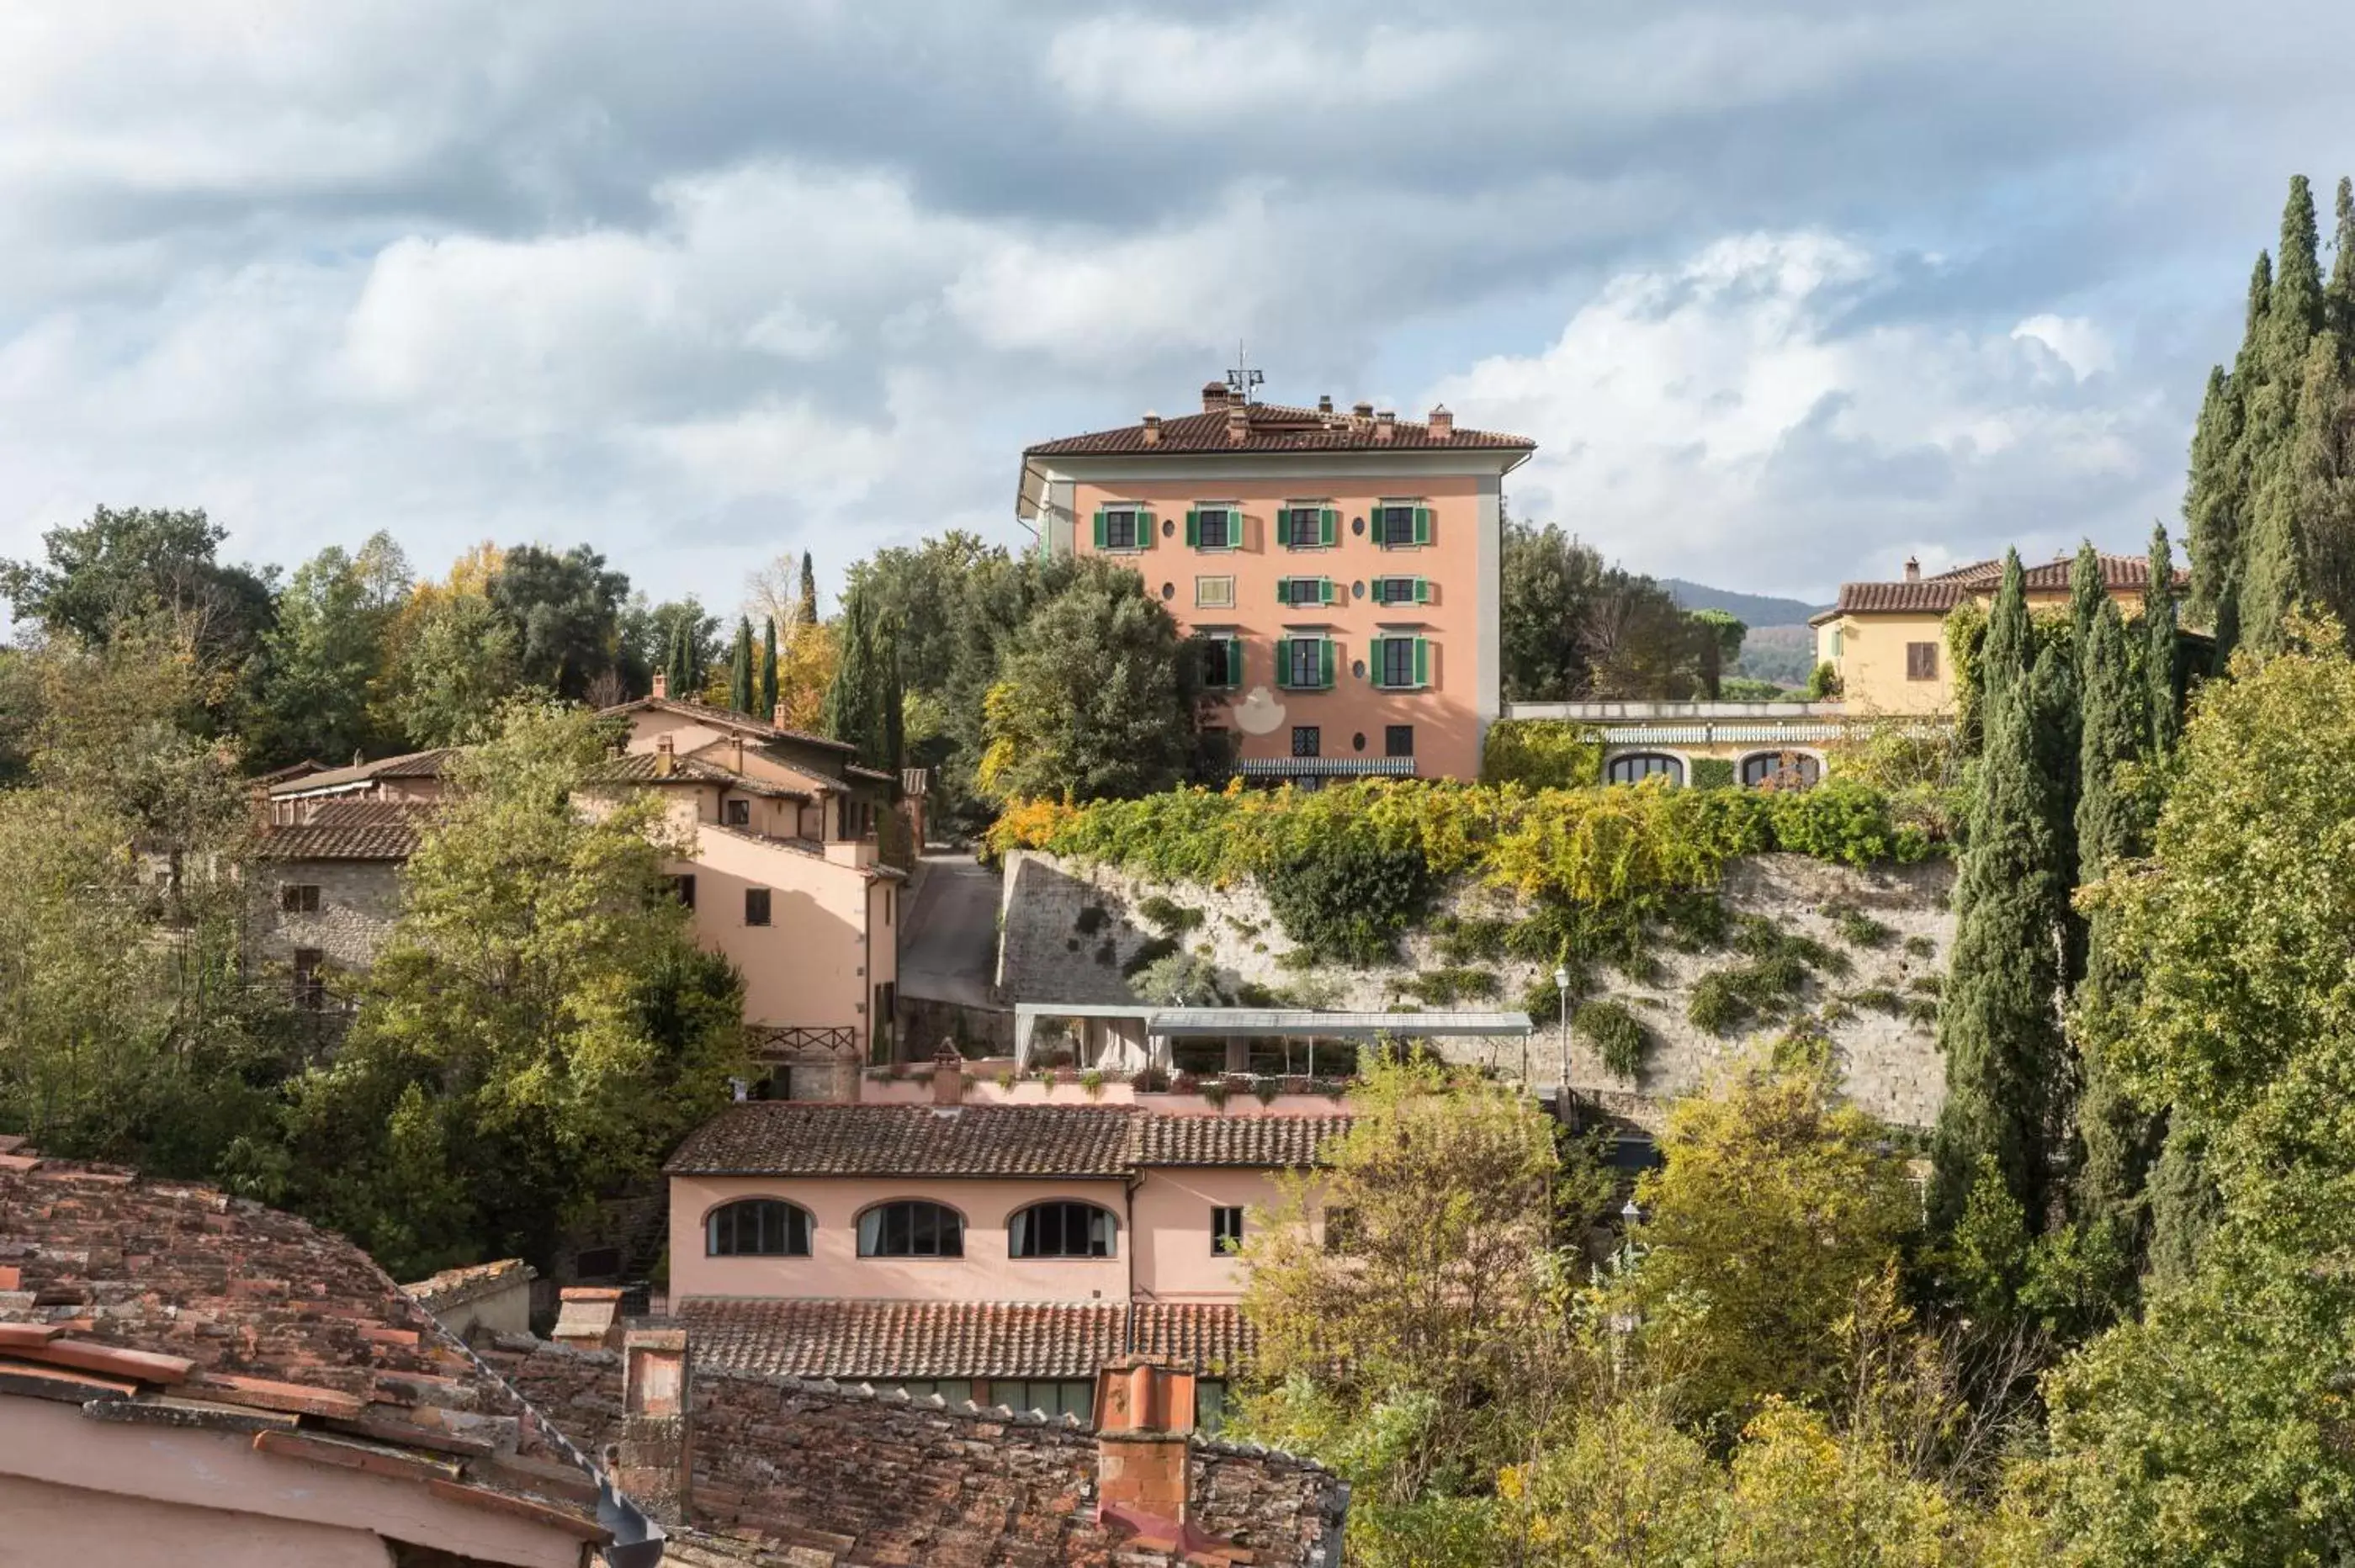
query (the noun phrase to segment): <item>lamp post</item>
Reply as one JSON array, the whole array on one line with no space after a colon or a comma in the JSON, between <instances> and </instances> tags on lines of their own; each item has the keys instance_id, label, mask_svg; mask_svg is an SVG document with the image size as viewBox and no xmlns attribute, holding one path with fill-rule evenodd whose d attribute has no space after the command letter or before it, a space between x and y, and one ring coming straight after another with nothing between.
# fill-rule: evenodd
<instances>
[{"instance_id":1,"label":"lamp post","mask_svg":"<svg viewBox=\"0 0 2355 1568\"><path fill-rule=\"evenodd\" d=\"M1569 1039L1568 991L1571 976L1566 965L1558 965L1553 973L1560 1007L1560 1044L1561 1064L1558 1086L1558 1113L1567 1116L1570 1043Z\"/></svg>"}]
</instances>

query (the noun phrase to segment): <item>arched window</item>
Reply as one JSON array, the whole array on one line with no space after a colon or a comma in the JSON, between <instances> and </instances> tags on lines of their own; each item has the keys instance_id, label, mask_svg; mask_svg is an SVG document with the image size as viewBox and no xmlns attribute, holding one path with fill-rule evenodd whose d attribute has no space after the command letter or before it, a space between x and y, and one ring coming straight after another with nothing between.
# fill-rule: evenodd
<instances>
[{"instance_id":1,"label":"arched window","mask_svg":"<svg viewBox=\"0 0 2355 1568\"><path fill-rule=\"evenodd\" d=\"M1609 758L1606 768L1606 782L1612 784L1634 784L1656 775L1666 776L1673 784L1684 784L1684 765L1680 760L1668 754L1655 752L1631 752Z\"/></svg>"},{"instance_id":2,"label":"arched window","mask_svg":"<svg viewBox=\"0 0 2355 1568\"><path fill-rule=\"evenodd\" d=\"M1037 1204L1015 1213L1009 1221L1009 1251L1014 1258L1109 1257L1114 1255L1115 1223L1114 1214L1095 1205L1074 1201L1051 1201Z\"/></svg>"},{"instance_id":3,"label":"arched window","mask_svg":"<svg viewBox=\"0 0 2355 1568\"><path fill-rule=\"evenodd\" d=\"M807 1257L811 1252L812 1219L806 1211L790 1202L770 1199L751 1199L727 1203L710 1211L706 1220L708 1256L750 1255Z\"/></svg>"},{"instance_id":4,"label":"arched window","mask_svg":"<svg viewBox=\"0 0 2355 1568\"><path fill-rule=\"evenodd\" d=\"M961 1257L963 1253L963 1220L955 1211L939 1204L916 1200L903 1200L880 1204L861 1213L858 1222L858 1251L860 1257Z\"/></svg>"},{"instance_id":5,"label":"arched window","mask_svg":"<svg viewBox=\"0 0 2355 1568\"><path fill-rule=\"evenodd\" d=\"M1819 782L1821 764L1817 758L1808 753L1793 752L1760 752L1744 756L1741 764L1741 781L1746 786L1785 790L1810 788Z\"/></svg>"}]
</instances>

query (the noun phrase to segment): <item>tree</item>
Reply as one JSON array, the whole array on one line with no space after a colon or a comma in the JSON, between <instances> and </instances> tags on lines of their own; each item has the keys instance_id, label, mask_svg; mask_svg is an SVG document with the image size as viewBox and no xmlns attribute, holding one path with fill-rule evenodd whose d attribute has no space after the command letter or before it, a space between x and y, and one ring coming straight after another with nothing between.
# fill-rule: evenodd
<instances>
[{"instance_id":1,"label":"tree","mask_svg":"<svg viewBox=\"0 0 2355 1568\"><path fill-rule=\"evenodd\" d=\"M625 575L606 570L604 558L583 544L560 554L534 545L506 551L485 594L514 635L523 680L576 701L583 698L594 677L614 667L621 650L621 615L630 590Z\"/></svg>"},{"instance_id":2,"label":"tree","mask_svg":"<svg viewBox=\"0 0 2355 1568\"><path fill-rule=\"evenodd\" d=\"M98 507L87 523L52 529L44 534L44 562L0 562L0 587L18 617L95 645L108 642L118 625L135 622L145 627L152 613L163 612L179 640L208 671L234 678L272 622L272 573L221 564L216 553L227 532L200 511ZM226 682L204 694L207 706L215 706L227 691Z\"/></svg>"},{"instance_id":3,"label":"tree","mask_svg":"<svg viewBox=\"0 0 2355 1568\"><path fill-rule=\"evenodd\" d=\"M405 567L390 537L378 533L356 558L331 545L296 571L278 600L277 617L249 672L241 725L258 763L268 768L309 757L340 763L366 752L388 750L377 699L389 672L389 631L408 590Z\"/></svg>"},{"instance_id":4,"label":"tree","mask_svg":"<svg viewBox=\"0 0 2355 1568\"><path fill-rule=\"evenodd\" d=\"M898 676L895 633L865 587L854 582L844 598L841 618L841 657L826 698L823 722L827 735L854 746L867 765L896 773L900 763L902 693Z\"/></svg>"},{"instance_id":5,"label":"tree","mask_svg":"<svg viewBox=\"0 0 2355 1568\"><path fill-rule=\"evenodd\" d=\"M2142 668L2149 688L2145 705L2149 725L2148 750L2153 758L2164 759L2172 752L2181 726L2182 675L2179 636L2178 603L2171 549L2164 526L2155 523L2148 560L2148 571L2143 601L2142 629L2146 641Z\"/></svg>"},{"instance_id":6,"label":"tree","mask_svg":"<svg viewBox=\"0 0 2355 1568\"><path fill-rule=\"evenodd\" d=\"M976 773L980 787L1000 800L1071 796L1079 800L1146 795L1171 787L1186 775L1194 747L1192 675L1178 628L1135 572L1100 567L1028 617L1016 635L985 706L988 746Z\"/></svg>"},{"instance_id":7,"label":"tree","mask_svg":"<svg viewBox=\"0 0 2355 1568\"><path fill-rule=\"evenodd\" d=\"M417 749L471 743L488 736L499 708L523 683L516 633L480 592L438 592L421 594L401 614L385 688L379 700L384 726Z\"/></svg>"},{"instance_id":8,"label":"tree","mask_svg":"<svg viewBox=\"0 0 2355 1568\"><path fill-rule=\"evenodd\" d=\"M1666 1164L1639 1179L1636 1198L1646 1216L1633 1234L1643 1257L1630 1282L1629 1299L1645 1322L1638 1339L1646 1355L1676 1369L1675 1400L1688 1419L1737 1430L1774 1398L1823 1397L1842 1378L1844 1349L1837 1332L1861 1285L1883 1273L1915 1224L1919 1200L1883 1126L1838 1098L1826 1072L1805 1065L1780 1070L1751 1062L1674 1105L1658 1144Z\"/></svg>"},{"instance_id":9,"label":"tree","mask_svg":"<svg viewBox=\"0 0 2355 1568\"><path fill-rule=\"evenodd\" d=\"M2211 368L2191 442L2190 475L2183 507L2189 531L2193 613L2213 624L2222 606L2237 595L2236 564L2240 542L2241 510L2244 501L2235 483L2235 453L2241 436L2241 410L2236 389L2222 366Z\"/></svg>"},{"instance_id":10,"label":"tree","mask_svg":"<svg viewBox=\"0 0 2355 1568\"><path fill-rule=\"evenodd\" d=\"M779 696L778 645L776 623L773 616L764 619L760 656L755 715L764 721L772 720L777 707Z\"/></svg>"},{"instance_id":11,"label":"tree","mask_svg":"<svg viewBox=\"0 0 2355 1568\"><path fill-rule=\"evenodd\" d=\"M701 691L719 654L720 618L706 610L697 596L692 594L650 606L642 596L635 596L622 618L623 656L619 667L626 690L633 695L650 691L653 674L664 672L671 697L690 700ZM684 639L687 652L687 667L684 680L673 667L673 654Z\"/></svg>"},{"instance_id":12,"label":"tree","mask_svg":"<svg viewBox=\"0 0 2355 1568\"><path fill-rule=\"evenodd\" d=\"M730 706L734 711L749 715L753 713L756 691L751 627L748 617L741 617L734 642L730 668Z\"/></svg>"},{"instance_id":13,"label":"tree","mask_svg":"<svg viewBox=\"0 0 2355 1568\"><path fill-rule=\"evenodd\" d=\"M833 685L839 660L836 629L826 624L792 626L779 665L777 703L772 706L783 708L785 728L815 733L822 726L825 699Z\"/></svg>"},{"instance_id":14,"label":"tree","mask_svg":"<svg viewBox=\"0 0 2355 1568\"><path fill-rule=\"evenodd\" d=\"M809 551L804 550L801 560L796 616L799 624L816 625L820 621L818 598L812 557Z\"/></svg>"},{"instance_id":15,"label":"tree","mask_svg":"<svg viewBox=\"0 0 2355 1568\"><path fill-rule=\"evenodd\" d=\"M1983 1156L1993 1157L2009 1189L2035 1227L2044 1219L2049 1149L2062 1059L2054 1001L2060 982L2056 933L2068 886L2059 872L2053 785L2040 764L2033 696L2021 660L2029 642L2023 577L2017 554L2010 555L1990 619L1984 660L1985 747L1978 788L1956 887L1957 928L1938 1027L1948 1086L1934 1140L1931 1212L1943 1229L1957 1220Z\"/></svg>"},{"instance_id":16,"label":"tree","mask_svg":"<svg viewBox=\"0 0 2355 1568\"><path fill-rule=\"evenodd\" d=\"M666 892L661 804L644 793L627 794L593 813L578 808L584 776L604 754L604 731L591 713L545 703L508 708L498 735L453 765L453 795L406 869L404 911L359 992L360 1009L337 1055L299 1083L291 1111L292 1199L296 1207L354 1237L395 1275L510 1253L546 1258L563 1222L613 1183L649 1176L677 1137L728 1098L727 1076L741 1070L741 982L726 962L694 946L688 912Z\"/></svg>"}]
</instances>

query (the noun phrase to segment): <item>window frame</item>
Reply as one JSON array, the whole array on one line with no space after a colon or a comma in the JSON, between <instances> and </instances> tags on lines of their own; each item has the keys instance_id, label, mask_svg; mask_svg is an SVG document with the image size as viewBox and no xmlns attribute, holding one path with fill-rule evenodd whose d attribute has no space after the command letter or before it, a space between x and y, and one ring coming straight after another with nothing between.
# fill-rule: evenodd
<instances>
[{"instance_id":1,"label":"window frame","mask_svg":"<svg viewBox=\"0 0 2355 1568\"><path fill-rule=\"evenodd\" d=\"M749 1194L715 1204L702 1216L707 1257L809 1258L815 1254L815 1217L806 1207L787 1199L763 1194ZM787 1244L781 1250L744 1250L737 1245L722 1251L717 1245L717 1224L723 1213L769 1205L787 1211L783 1239ZM793 1249L794 1220L798 1216L800 1250ZM762 1227L756 1226L756 1242Z\"/></svg>"},{"instance_id":2,"label":"window frame","mask_svg":"<svg viewBox=\"0 0 2355 1568\"><path fill-rule=\"evenodd\" d=\"M1205 690L1222 691L1239 689L1244 681L1243 647L1241 638L1230 632L1198 634L1196 640L1205 648L1217 647L1221 663L1220 678L1212 679L1206 652L1201 667L1202 686Z\"/></svg>"},{"instance_id":3,"label":"window frame","mask_svg":"<svg viewBox=\"0 0 2355 1568\"><path fill-rule=\"evenodd\" d=\"M1088 1262L1118 1257L1119 1226L1116 1215L1103 1205L1079 1199L1052 1198L1040 1200L1017 1209L1007 1216L1008 1259L1028 1262ZM1048 1210L1057 1211L1055 1228L1066 1244L1064 1250L1050 1252L1035 1250L1044 1227L1037 1217ZM1069 1251L1070 1224L1074 1217L1070 1211L1082 1211L1086 1217L1085 1251ZM1102 1251L1093 1250L1101 1242Z\"/></svg>"},{"instance_id":4,"label":"window frame","mask_svg":"<svg viewBox=\"0 0 2355 1568\"><path fill-rule=\"evenodd\" d=\"M1297 759L1312 759L1321 756L1321 724L1295 724L1291 727L1291 757Z\"/></svg>"},{"instance_id":5,"label":"window frame","mask_svg":"<svg viewBox=\"0 0 2355 1568\"><path fill-rule=\"evenodd\" d=\"M1414 744L1414 725L1411 723L1391 723L1384 726L1384 757L1391 759L1412 759L1415 756Z\"/></svg>"},{"instance_id":6,"label":"window frame","mask_svg":"<svg viewBox=\"0 0 2355 1568\"><path fill-rule=\"evenodd\" d=\"M1240 549L1241 543L1241 509L1238 502L1195 503L1188 507L1186 516L1186 541L1188 548L1209 552L1226 553ZM1205 514L1218 514L1221 534L1220 541L1213 544L1204 538Z\"/></svg>"},{"instance_id":7,"label":"window frame","mask_svg":"<svg viewBox=\"0 0 2355 1568\"><path fill-rule=\"evenodd\" d=\"M746 887L744 891L743 924L749 928L765 928L772 926L773 912L773 891L765 887Z\"/></svg>"},{"instance_id":8,"label":"window frame","mask_svg":"<svg viewBox=\"0 0 2355 1568\"><path fill-rule=\"evenodd\" d=\"M1337 660L1333 640L1320 634L1303 635L1288 635L1277 640L1277 686L1284 689L1311 691L1329 689L1333 684L1332 672ZM1304 660L1313 668L1310 678L1299 679ZM1315 651L1304 656L1304 646Z\"/></svg>"},{"instance_id":9,"label":"window frame","mask_svg":"<svg viewBox=\"0 0 2355 1568\"><path fill-rule=\"evenodd\" d=\"M1287 500L1278 508L1276 521L1279 546L1288 549L1318 549L1334 548L1338 542L1338 511L1328 500ZM1303 518L1310 519L1305 535Z\"/></svg>"},{"instance_id":10,"label":"window frame","mask_svg":"<svg viewBox=\"0 0 2355 1568\"><path fill-rule=\"evenodd\" d=\"M1605 758L1604 782L1607 784L1638 784L1654 776L1667 775L1674 785L1680 787L1687 783L1688 771L1684 760L1672 753L1651 750L1638 750ZM1622 764L1639 763L1663 763L1665 766L1649 766L1629 777L1624 778L1614 776Z\"/></svg>"},{"instance_id":11,"label":"window frame","mask_svg":"<svg viewBox=\"0 0 2355 1568\"><path fill-rule=\"evenodd\" d=\"M750 828L751 800L743 796L730 796L721 801L721 826Z\"/></svg>"},{"instance_id":12,"label":"window frame","mask_svg":"<svg viewBox=\"0 0 2355 1568\"><path fill-rule=\"evenodd\" d=\"M1906 678L1910 681L1936 681L1939 677L1938 643L1934 640L1927 642L1907 642L1906 646Z\"/></svg>"},{"instance_id":13,"label":"window frame","mask_svg":"<svg viewBox=\"0 0 2355 1568\"><path fill-rule=\"evenodd\" d=\"M281 913L298 914L314 914L319 912L321 904L321 885L309 883L281 883Z\"/></svg>"},{"instance_id":14,"label":"window frame","mask_svg":"<svg viewBox=\"0 0 2355 1568\"><path fill-rule=\"evenodd\" d=\"M1239 1255L1246 1234L1246 1211L1243 1205L1215 1205L1211 1206L1210 1247L1213 1257L1231 1258Z\"/></svg>"},{"instance_id":15,"label":"window frame","mask_svg":"<svg viewBox=\"0 0 2355 1568\"><path fill-rule=\"evenodd\" d=\"M862 1261L962 1260L965 1255L964 1243L967 1221L962 1211L933 1200L918 1198L886 1199L863 1208L854 1219L857 1256ZM889 1211L897 1209L911 1211L908 1234L911 1247L914 1239L913 1211L931 1211L935 1228L935 1240L939 1241L938 1220L943 1214L954 1221L954 1250L935 1250L928 1252L882 1250ZM873 1243L870 1247L869 1217L875 1217Z\"/></svg>"},{"instance_id":16,"label":"window frame","mask_svg":"<svg viewBox=\"0 0 2355 1568\"><path fill-rule=\"evenodd\" d=\"M308 1010L319 1010L325 1008L327 999L325 969L328 958L323 948L299 947L293 950L291 961L292 991L294 1006Z\"/></svg>"},{"instance_id":17,"label":"window frame","mask_svg":"<svg viewBox=\"0 0 2355 1568\"><path fill-rule=\"evenodd\" d=\"M1236 607L1236 578L1231 575L1210 574L1195 576L1194 606L1199 609L1232 609ZM1223 584L1223 598L1205 598L1204 590L1207 584Z\"/></svg>"},{"instance_id":18,"label":"window frame","mask_svg":"<svg viewBox=\"0 0 2355 1568\"><path fill-rule=\"evenodd\" d=\"M1737 763L1737 777L1743 787L1753 788L1810 789L1822 782L1822 760L1811 752L1789 749L1754 751L1742 755ZM1750 777L1753 763L1768 763L1758 778ZM1786 767L1794 778L1790 783L1776 782Z\"/></svg>"},{"instance_id":19,"label":"window frame","mask_svg":"<svg viewBox=\"0 0 2355 1568\"><path fill-rule=\"evenodd\" d=\"M1424 499L1412 497L1384 497L1377 500L1371 508L1369 525L1378 547L1386 549L1413 549L1427 546L1431 541L1433 528L1432 509ZM1393 514L1405 513L1405 532L1402 538L1392 538Z\"/></svg>"},{"instance_id":20,"label":"window frame","mask_svg":"<svg viewBox=\"0 0 2355 1568\"><path fill-rule=\"evenodd\" d=\"M1141 553L1150 547L1152 515L1149 507L1139 502L1107 502L1095 508L1093 531L1096 549L1107 553ZM1129 533L1129 542L1120 543L1114 540L1114 525L1115 517L1125 518Z\"/></svg>"},{"instance_id":21,"label":"window frame","mask_svg":"<svg viewBox=\"0 0 2355 1568\"><path fill-rule=\"evenodd\" d=\"M693 873L676 873L667 875L670 895L690 912L697 908L697 876Z\"/></svg>"}]
</instances>

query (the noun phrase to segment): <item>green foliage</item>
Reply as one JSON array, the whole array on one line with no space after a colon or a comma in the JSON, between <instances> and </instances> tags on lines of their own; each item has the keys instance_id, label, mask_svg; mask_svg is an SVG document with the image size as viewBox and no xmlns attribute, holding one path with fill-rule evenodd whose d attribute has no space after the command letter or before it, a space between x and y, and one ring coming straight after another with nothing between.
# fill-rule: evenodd
<instances>
[{"instance_id":1,"label":"green foliage","mask_svg":"<svg viewBox=\"0 0 2355 1568\"><path fill-rule=\"evenodd\" d=\"M1160 954L1127 974L1132 992L1142 1000L1166 1006L1196 1007L1226 1005L1245 999L1233 993L1225 979L1209 960L1193 954L1173 951Z\"/></svg>"},{"instance_id":2,"label":"green foliage","mask_svg":"<svg viewBox=\"0 0 2355 1568\"><path fill-rule=\"evenodd\" d=\"M1651 578L1604 564L1600 553L1553 524L1539 528L1508 519L1505 527L1500 573L1500 632L1505 694L1509 700L1688 699L1709 692L1741 645L1740 623L1718 611L1688 616L1668 590Z\"/></svg>"},{"instance_id":3,"label":"green foliage","mask_svg":"<svg viewBox=\"0 0 2355 1568\"><path fill-rule=\"evenodd\" d=\"M265 768L311 758L340 763L362 753L382 754L394 749L400 737L386 734L373 700L384 679L389 630L410 590L408 564L389 535L378 533L367 541L357 559L332 546L296 571L278 600L276 620L246 673L247 696L238 718L257 762Z\"/></svg>"},{"instance_id":4,"label":"green foliage","mask_svg":"<svg viewBox=\"0 0 2355 1568\"><path fill-rule=\"evenodd\" d=\"M207 671L236 673L251 655L272 621L274 569L261 571L218 562L216 551L227 534L202 511L99 507L86 523L52 528L43 535L44 560L0 562L0 594L8 598L16 618L88 645L103 646L124 626L145 626L161 614L179 643ZM222 691L199 694L216 704Z\"/></svg>"},{"instance_id":5,"label":"green foliage","mask_svg":"<svg viewBox=\"0 0 2355 1568\"><path fill-rule=\"evenodd\" d=\"M1828 661L1816 663L1807 679L1805 695L1808 701L1820 701L1838 699L1842 694L1842 683L1836 667Z\"/></svg>"},{"instance_id":6,"label":"green foliage","mask_svg":"<svg viewBox=\"0 0 2355 1568\"><path fill-rule=\"evenodd\" d=\"M749 617L740 617L730 664L730 707L739 713L753 714L757 690L751 628ZM759 716L765 720L769 716L762 712Z\"/></svg>"},{"instance_id":7,"label":"green foliage","mask_svg":"<svg viewBox=\"0 0 2355 1568\"><path fill-rule=\"evenodd\" d=\"M1139 901L1135 907L1137 912L1145 921L1168 937L1181 937L1199 928L1204 923L1204 914L1199 910L1180 904L1162 894L1153 893Z\"/></svg>"},{"instance_id":8,"label":"green foliage","mask_svg":"<svg viewBox=\"0 0 2355 1568\"><path fill-rule=\"evenodd\" d=\"M1490 724L1484 744L1481 778L1491 784L1518 784L1532 789L1591 787L1602 783L1604 748L1598 732L1591 726L1562 720L1501 719Z\"/></svg>"},{"instance_id":9,"label":"green foliage","mask_svg":"<svg viewBox=\"0 0 2355 1568\"><path fill-rule=\"evenodd\" d=\"M1732 760L1720 758L1698 758L1691 763L1691 784L1698 789L1719 789L1733 787L1735 780L1734 763Z\"/></svg>"},{"instance_id":10,"label":"green foliage","mask_svg":"<svg viewBox=\"0 0 2355 1568\"><path fill-rule=\"evenodd\" d=\"M1612 1000L1597 998L1581 1003L1572 1016L1572 1031L1594 1049L1605 1069L1617 1076L1632 1082L1638 1077L1651 1035L1643 1023L1625 1007Z\"/></svg>"},{"instance_id":11,"label":"green foliage","mask_svg":"<svg viewBox=\"0 0 2355 1568\"><path fill-rule=\"evenodd\" d=\"M854 746L865 765L896 774L901 763L903 699L896 645L897 629L858 581L854 581L843 603L840 661L825 699L822 723L828 736Z\"/></svg>"},{"instance_id":12,"label":"green foliage","mask_svg":"<svg viewBox=\"0 0 2355 1568\"><path fill-rule=\"evenodd\" d=\"M513 637L521 681L574 700L585 699L597 678L613 671L620 641L622 610L630 590L626 575L608 569L603 557L584 544L559 553L536 546L521 546L505 552L485 587L485 598Z\"/></svg>"},{"instance_id":13,"label":"green foliage","mask_svg":"<svg viewBox=\"0 0 2355 1568\"><path fill-rule=\"evenodd\" d=\"M519 643L514 630L482 593L439 593L413 599L403 613L390 657L389 682L381 700L384 726L418 749L468 743L486 738L495 725L499 704L517 690L522 680Z\"/></svg>"},{"instance_id":14,"label":"green foliage","mask_svg":"<svg viewBox=\"0 0 2355 1568\"><path fill-rule=\"evenodd\" d=\"M1181 953L1180 943L1175 938L1164 934L1146 939L1121 965L1123 977L1134 979L1160 961Z\"/></svg>"},{"instance_id":15,"label":"green foliage","mask_svg":"<svg viewBox=\"0 0 2355 1568\"><path fill-rule=\"evenodd\" d=\"M1446 1008L1468 999L1491 998L1498 994L1499 983L1493 971L1474 967L1452 967L1421 973L1400 981L1398 989L1433 1008Z\"/></svg>"},{"instance_id":16,"label":"green foliage","mask_svg":"<svg viewBox=\"0 0 2355 1568\"><path fill-rule=\"evenodd\" d=\"M1508 940L1518 923L1508 919L1444 914L1430 922L1430 930L1440 957L1452 966L1497 962L1507 955Z\"/></svg>"},{"instance_id":17,"label":"green foliage","mask_svg":"<svg viewBox=\"0 0 2355 1568\"><path fill-rule=\"evenodd\" d=\"M1436 886L1420 842L1369 821L1354 828L1341 827L1330 839L1273 861L1258 874L1274 915L1289 937L1315 958L1366 965L1383 964L1396 957L1398 938L1426 917Z\"/></svg>"},{"instance_id":18,"label":"green foliage","mask_svg":"<svg viewBox=\"0 0 2355 1568\"><path fill-rule=\"evenodd\" d=\"M1854 946L1865 948L1879 948L1887 945L1896 935L1893 928L1871 917L1851 902L1838 901L1825 905L1818 912L1832 922L1841 940Z\"/></svg>"}]
</instances>

